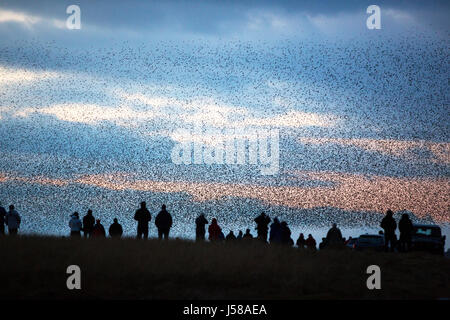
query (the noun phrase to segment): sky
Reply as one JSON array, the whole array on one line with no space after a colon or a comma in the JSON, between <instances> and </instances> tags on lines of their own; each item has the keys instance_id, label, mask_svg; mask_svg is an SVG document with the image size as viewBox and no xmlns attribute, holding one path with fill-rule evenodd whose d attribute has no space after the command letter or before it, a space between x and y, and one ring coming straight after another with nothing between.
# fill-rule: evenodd
<instances>
[{"instance_id":1,"label":"sky","mask_svg":"<svg viewBox=\"0 0 450 320\"><path fill-rule=\"evenodd\" d=\"M308 233L328 228L335 220L343 229L376 231L383 212L390 208L400 214L407 211L416 221L427 221L444 225L450 222L449 187L449 41L448 2L444 1L260 1L195 0L185 1L0 1L0 200L5 206L13 202L24 217L23 232L65 234L70 213L78 210L83 216L89 207L107 225L117 216L131 235L136 226L130 218L141 200L146 200L154 216L164 202L175 217L174 236L193 237L193 221L200 211L217 218L225 231L251 226L254 216L263 210L288 222L293 230ZM240 131L279 132L279 168L274 175L262 175L260 163L250 164L249 158L242 164L175 164L171 151L184 142L193 140L209 150ZM381 10L381 29L369 30L366 26L367 6L377 4ZM66 7L77 4L81 11L81 30L68 30Z\"/></svg>"}]
</instances>

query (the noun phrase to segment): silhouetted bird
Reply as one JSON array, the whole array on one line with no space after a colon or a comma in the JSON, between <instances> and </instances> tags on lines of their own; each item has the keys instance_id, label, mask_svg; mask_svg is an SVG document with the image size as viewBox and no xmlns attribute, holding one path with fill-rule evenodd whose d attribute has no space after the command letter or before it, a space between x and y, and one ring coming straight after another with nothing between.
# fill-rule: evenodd
<instances>
[{"instance_id":1,"label":"silhouetted bird","mask_svg":"<svg viewBox=\"0 0 450 320\"><path fill-rule=\"evenodd\" d=\"M96 223L93 228L91 237L96 238L102 238L106 237L106 234L104 226L100 223L100 219L98 219L97 218Z\"/></svg>"},{"instance_id":2,"label":"silhouetted bird","mask_svg":"<svg viewBox=\"0 0 450 320\"><path fill-rule=\"evenodd\" d=\"M81 237L82 223L80 219L79 220L79 216L78 212L74 212L71 216L71 218L69 222L70 232L71 230L70 235L72 237Z\"/></svg>"},{"instance_id":3,"label":"silhouetted bird","mask_svg":"<svg viewBox=\"0 0 450 320\"><path fill-rule=\"evenodd\" d=\"M146 206L146 202L141 202L140 206L141 206L136 212L134 216L134 221L135 219L138 223L137 228L137 238L140 239L143 237L147 240L148 236L149 229L148 225L151 220L151 215Z\"/></svg>"},{"instance_id":4,"label":"silhouetted bird","mask_svg":"<svg viewBox=\"0 0 450 320\"><path fill-rule=\"evenodd\" d=\"M206 231L205 227L208 223L208 222L205 217L204 214L202 214L198 217L197 217L195 221L196 225L196 240L204 240Z\"/></svg>"},{"instance_id":5,"label":"silhouetted bird","mask_svg":"<svg viewBox=\"0 0 450 320\"><path fill-rule=\"evenodd\" d=\"M404 252L409 251L411 248L412 240L413 226L412 222L409 217L407 213L403 214L399 222L400 239L399 240L400 250Z\"/></svg>"},{"instance_id":6,"label":"silhouetted bird","mask_svg":"<svg viewBox=\"0 0 450 320\"><path fill-rule=\"evenodd\" d=\"M384 229L385 245L385 251L388 251L390 248L390 251L394 251L394 248L396 244L396 240L395 231L397 227L397 225L393 217L393 213L391 210L387 210L386 215L382 220L380 226Z\"/></svg>"},{"instance_id":7,"label":"silhouetted bird","mask_svg":"<svg viewBox=\"0 0 450 320\"><path fill-rule=\"evenodd\" d=\"M259 216L254 219L254 220L257 225L256 229L258 233L258 238L263 241L267 243L268 226L271 221L270 217L269 217L264 213L266 212L262 212Z\"/></svg>"},{"instance_id":8,"label":"silhouetted bird","mask_svg":"<svg viewBox=\"0 0 450 320\"><path fill-rule=\"evenodd\" d=\"M19 227L20 229L21 218L19 214L15 209L14 205L9 205L9 210L5 216L5 220L6 224L8 227L8 233L13 236L17 234L18 232Z\"/></svg>"},{"instance_id":9,"label":"silhouetted bird","mask_svg":"<svg viewBox=\"0 0 450 320\"><path fill-rule=\"evenodd\" d=\"M161 211L158 214L155 219L155 224L158 230L158 238L161 239L163 238L167 240L169 236L170 228L172 227L172 223L173 223L172 217L168 211L167 212L166 207L163 203Z\"/></svg>"},{"instance_id":10,"label":"silhouetted bird","mask_svg":"<svg viewBox=\"0 0 450 320\"><path fill-rule=\"evenodd\" d=\"M87 213L83 218L83 225L82 229L84 234L84 237L87 237L91 235L93 227L95 223L95 219L92 213L92 210L89 209Z\"/></svg>"},{"instance_id":11,"label":"silhouetted bird","mask_svg":"<svg viewBox=\"0 0 450 320\"><path fill-rule=\"evenodd\" d=\"M123 233L123 229L121 225L118 223L118 219L114 217L113 224L110 225L109 229L109 233L110 237L120 238L121 237Z\"/></svg>"}]
</instances>

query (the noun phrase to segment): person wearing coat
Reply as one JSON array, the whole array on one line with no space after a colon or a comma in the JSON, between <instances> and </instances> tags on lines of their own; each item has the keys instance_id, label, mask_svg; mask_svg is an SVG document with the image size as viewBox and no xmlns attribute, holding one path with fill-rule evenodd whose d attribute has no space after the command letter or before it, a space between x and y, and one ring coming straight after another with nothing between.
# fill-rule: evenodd
<instances>
[{"instance_id":1,"label":"person wearing coat","mask_svg":"<svg viewBox=\"0 0 450 320\"><path fill-rule=\"evenodd\" d=\"M91 237L94 238L102 238L106 237L106 233L103 225L100 223L100 219L98 219L97 218L96 223L93 228Z\"/></svg>"},{"instance_id":2,"label":"person wearing coat","mask_svg":"<svg viewBox=\"0 0 450 320\"><path fill-rule=\"evenodd\" d=\"M220 241L221 234L222 232L220 227L219 226L216 218L213 218L211 223L209 227L208 226L209 239L211 242Z\"/></svg>"},{"instance_id":3,"label":"person wearing coat","mask_svg":"<svg viewBox=\"0 0 450 320\"><path fill-rule=\"evenodd\" d=\"M123 233L123 229L121 225L121 224L118 223L118 219L116 218L114 218L113 223L109 228L109 233L110 237L115 238L119 238L121 237Z\"/></svg>"},{"instance_id":4,"label":"person wearing coat","mask_svg":"<svg viewBox=\"0 0 450 320\"><path fill-rule=\"evenodd\" d=\"M20 229L21 218L18 212L15 210L14 205L9 205L9 210L5 217L5 222L8 227L8 233L11 235L16 235L18 232L19 227Z\"/></svg>"},{"instance_id":5,"label":"person wearing coat","mask_svg":"<svg viewBox=\"0 0 450 320\"><path fill-rule=\"evenodd\" d=\"M79 218L79 216L78 212L74 212L71 216L71 218L69 222L70 232L71 230L70 235L72 237L80 237L81 235L82 226L82 222Z\"/></svg>"},{"instance_id":6,"label":"person wearing coat","mask_svg":"<svg viewBox=\"0 0 450 320\"><path fill-rule=\"evenodd\" d=\"M164 238L166 240L168 239L171 226L172 227L173 222L172 217L168 211L167 212L166 207L164 203L161 210L158 214L155 219L155 224L158 230L158 238L160 239Z\"/></svg>"}]
</instances>

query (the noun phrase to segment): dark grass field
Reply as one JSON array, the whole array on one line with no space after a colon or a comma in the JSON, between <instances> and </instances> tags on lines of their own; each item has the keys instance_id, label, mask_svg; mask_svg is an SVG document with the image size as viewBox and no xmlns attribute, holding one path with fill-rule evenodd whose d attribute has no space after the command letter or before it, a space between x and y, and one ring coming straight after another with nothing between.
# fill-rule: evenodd
<instances>
[{"instance_id":1,"label":"dark grass field","mask_svg":"<svg viewBox=\"0 0 450 320\"><path fill-rule=\"evenodd\" d=\"M140 241L132 239L114 240L110 239L92 240L44 237L2 237L0 241L0 299L204 299L435 299L450 298L450 259L423 253L406 254L341 251L301 251L295 248L280 248L258 243L238 244L216 244L174 240L162 242L156 240ZM381 267L381 290L368 290L366 286L366 268L373 263ZM66 270L72 263L81 267L81 290L68 290L66 286L67 277Z\"/></svg>"}]
</instances>

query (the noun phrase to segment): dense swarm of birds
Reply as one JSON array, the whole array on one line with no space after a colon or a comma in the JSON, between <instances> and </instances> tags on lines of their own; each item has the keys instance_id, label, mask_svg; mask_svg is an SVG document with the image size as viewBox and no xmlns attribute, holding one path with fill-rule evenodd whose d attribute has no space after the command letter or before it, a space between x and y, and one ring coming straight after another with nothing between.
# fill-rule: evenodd
<instances>
[{"instance_id":1,"label":"dense swarm of birds","mask_svg":"<svg viewBox=\"0 0 450 320\"><path fill-rule=\"evenodd\" d=\"M302 198L294 208L260 200L232 196L193 201L192 195L181 190L174 192L156 192L137 189L103 188L98 184L79 183L80 179L97 175L110 175L131 181L200 182L215 184L243 184L251 189L254 185L272 187L333 188L340 182L302 179L295 172L331 171L358 175L440 179L448 192L449 95L448 91L449 71L448 44L439 40L408 35L403 37L301 42L291 39L275 42L222 41L216 42L204 40L137 43L130 41L112 43L108 46L66 47L54 42L25 41L0 51L0 156L0 200L13 203L23 212L26 229L55 233L66 233L69 213L93 208L99 216L108 221L117 216L133 231L132 213L141 200L146 200L150 208L158 209L161 203L167 203L176 217L175 234L187 233L197 213L204 212L232 226L246 226L250 217L262 210L283 217L293 226L324 227L335 221L350 227L372 226L378 223L379 213L327 207L325 199L317 199L317 209L302 209ZM222 128L250 120L251 124L266 123L265 127L280 128L280 173L274 176L261 176L253 166L178 166L171 163L170 153L174 143L169 133L179 126L191 126L202 120L214 127ZM364 149L360 145L320 144L322 138L422 141L437 143L437 149L412 147L400 155L388 148L382 152ZM432 216L437 221L450 221L448 196L435 202L448 213ZM301 137L315 138L320 143L301 143ZM424 217L433 212L414 212L416 216ZM305 117L318 124L305 125Z\"/></svg>"}]
</instances>

